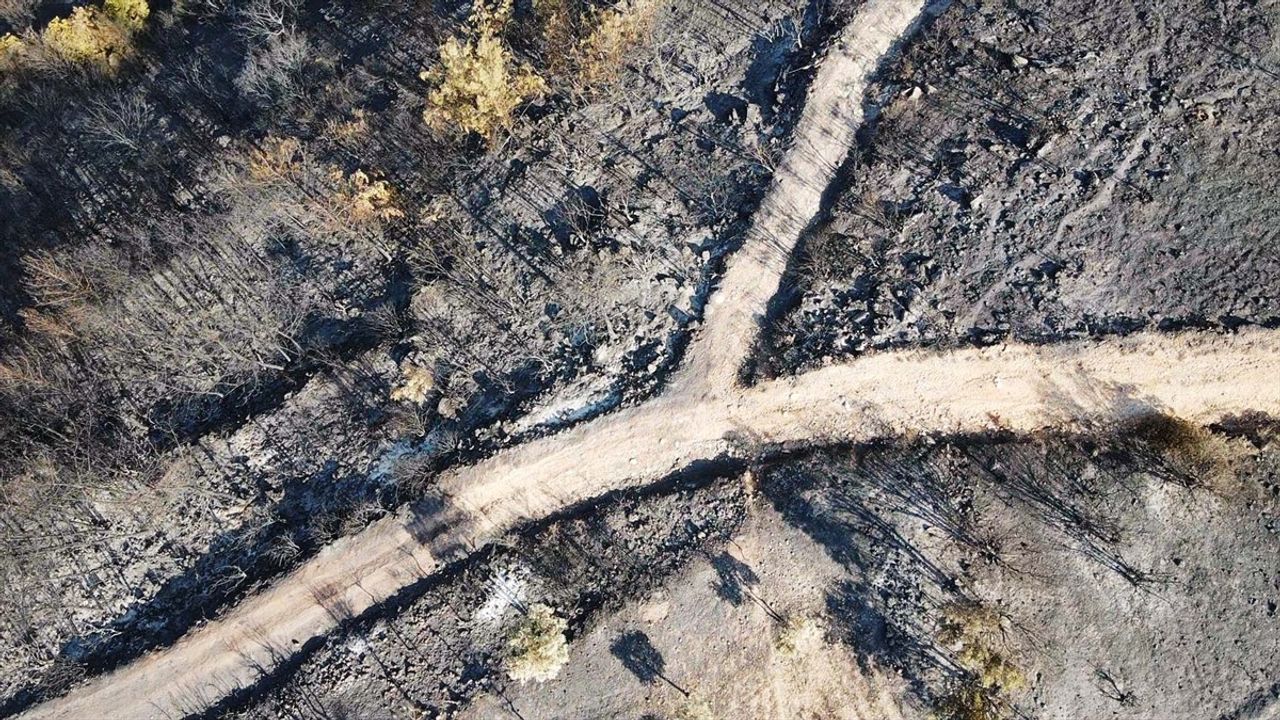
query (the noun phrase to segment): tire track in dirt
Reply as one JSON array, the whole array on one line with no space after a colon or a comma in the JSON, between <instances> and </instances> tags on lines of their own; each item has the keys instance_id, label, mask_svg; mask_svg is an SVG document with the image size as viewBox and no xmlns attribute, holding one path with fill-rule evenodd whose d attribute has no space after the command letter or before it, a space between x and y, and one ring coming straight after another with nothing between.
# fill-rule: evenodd
<instances>
[{"instance_id":1,"label":"tire track in dirt","mask_svg":"<svg viewBox=\"0 0 1280 720\"><path fill-rule=\"evenodd\" d=\"M1004 430L1027 433L1052 427L1103 427L1154 414L1168 414L1202 425L1254 409L1275 414L1280 406L1280 332L1255 328L1226 336L1205 331L1174 334L1146 333L1103 341L1037 346L1019 344L958 350L944 353L918 351L885 353L767 383L745 392L733 407L734 424L751 433L756 443L861 441L918 431L957 434Z\"/></svg>"},{"instance_id":2,"label":"tire track in dirt","mask_svg":"<svg viewBox=\"0 0 1280 720\"><path fill-rule=\"evenodd\" d=\"M1280 333L1145 335L1123 340L1044 347L1012 346L941 353L908 352L876 356L747 389L735 388L737 370L753 345L765 306L776 290L790 252L820 205L822 193L851 145L861 117L861 94L880 57L910 29L922 11L918 0L872 0L863 7L817 73L792 152L762 207L753 232L726 272L686 365L663 396L442 475L436 496L336 542L295 571L177 642L27 712L30 718L158 718L200 713L231 693L249 688L322 636L516 528L619 490L645 486L703 458L753 456L773 445L875 440L903 432L975 432L997 428L1029 431L1070 421L1122 417L1159 410L1202 421L1251 409L1280 412Z\"/></svg>"}]
</instances>

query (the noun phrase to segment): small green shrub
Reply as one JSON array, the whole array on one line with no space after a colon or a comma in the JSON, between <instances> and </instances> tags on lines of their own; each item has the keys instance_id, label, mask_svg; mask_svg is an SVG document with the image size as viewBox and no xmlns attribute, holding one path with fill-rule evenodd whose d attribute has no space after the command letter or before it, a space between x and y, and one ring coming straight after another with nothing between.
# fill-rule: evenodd
<instances>
[{"instance_id":1,"label":"small green shrub","mask_svg":"<svg viewBox=\"0 0 1280 720\"><path fill-rule=\"evenodd\" d=\"M945 608L938 637L939 641L954 652L957 663L968 673L968 677L959 682L942 700L939 707L941 717L947 720L1003 720L1013 715L1006 695L1026 689L1027 682L1025 674L999 647L1003 644L1004 632L1000 615L989 607L971 604L955 604Z\"/></svg>"},{"instance_id":2,"label":"small green shrub","mask_svg":"<svg viewBox=\"0 0 1280 720\"><path fill-rule=\"evenodd\" d=\"M510 677L523 683L531 680L541 682L555 678L569 659L568 643L565 635L567 621L556 616L551 608L541 603L531 607L525 618L509 641L509 652L507 662L507 670Z\"/></svg>"}]
</instances>

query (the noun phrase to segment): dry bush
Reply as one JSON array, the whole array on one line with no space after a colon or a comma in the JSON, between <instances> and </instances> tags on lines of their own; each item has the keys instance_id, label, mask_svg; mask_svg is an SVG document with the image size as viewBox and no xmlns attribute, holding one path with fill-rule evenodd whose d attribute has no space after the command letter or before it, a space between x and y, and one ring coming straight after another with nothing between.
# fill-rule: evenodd
<instances>
[{"instance_id":1,"label":"dry bush","mask_svg":"<svg viewBox=\"0 0 1280 720\"><path fill-rule=\"evenodd\" d=\"M25 42L18 36L11 33L0 36L0 71L5 70L11 63L15 65L26 46Z\"/></svg>"},{"instance_id":2,"label":"dry bush","mask_svg":"<svg viewBox=\"0 0 1280 720\"><path fill-rule=\"evenodd\" d=\"M42 311L32 308L24 308L17 312L27 330L37 336L62 341L77 339L81 335L76 328L81 317L78 313L70 312L55 313Z\"/></svg>"},{"instance_id":3,"label":"dry bush","mask_svg":"<svg viewBox=\"0 0 1280 720\"><path fill-rule=\"evenodd\" d=\"M22 258L22 268L24 273L23 287L37 306L58 310L64 310L90 301L95 294L92 283L86 274L46 250L39 250Z\"/></svg>"},{"instance_id":4,"label":"dry bush","mask_svg":"<svg viewBox=\"0 0 1280 720\"><path fill-rule=\"evenodd\" d=\"M24 28L30 26L34 20L37 9L43 4L43 0L0 0L0 20L15 28Z\"/></svg>"},{"instance_id":5,"label":"dry bush","mask_svg":"<svg viewBox=\"0 0 1280 720\"><path fill-rule=\"evenodd\" d=\"M1010 659L1002 648L1007 645L1002 617L996 610L979 604L952 604L945 608L938 637L940 642L954 653L955 660L969 675L943 698L939 708L941 717L951 720L1000 720L1014 716L1006 695L1026 689L1027 680L1022 670Z\"/></svg>"},{"instance_id":6,"label":"dry bush","mask_svg":"<svg viewBox=\"0 0 1280 720\"><path fill-rule=\"evenodd\" d=\"M0 74L11 74L26 67L34 67L57 71L69 66L93 68L112 73L133 50L131 34L142 29L150 12L147 0L106 0L104 7L82 6L74 8L68 17L52 19L39 35L28 31L26 39L10 33L0 38ZM4 14L6 8L0 7L0 15Z\"/></svg>"},{"instance_id":7,"label":"dry bush","mask_svg":"<svg viewBox=\"0 0 1280 720\"><path fill-rule=\"evenodd\" d=\"M6 353L0 357L0 397L7 391L17 388L27 388L45 386L49 383L39 354L31 352L28 346L14 346L7 349Z\"/></svg>"},{"instance_id":8,"label":"dry bush","mask_svg":"<svg viewBox=\"0 0 1280 720\"><path fill-rule=\"evenodd\" d=\"M247 167L249 179L258 184L272 184L284 181L293 182L298 176L303 166L304 159L301 142L295 138L284 138L268 137L262 141L261 145L249 150Z\"/></svg>"},{"instance_id":9,"label":"dry bush","mask_svg":"<svg viewBox=\"0 0 1280 720\"><path fill-rule=\"evenodd\" d=\"M655 0L626 0L613 8L602 10L593 10L592 29L579 45L576 53L579 81L587 88L598 86L616 79L629 53L647 39L653 27L659 5Z\"/></svg>"},{"instance_id":10,"label":"dry bush","mask_svg":"<svg viewBox=\"0 0 1280 720\"><path fill-rule=\"evenodd\" d=\"M675 715L675 720L717 720L710 706L706 701L691 698L688 699L680 706Z\"/></svg>"},{"instance_id":11,"label":"dry bush","mask_svg":"<svg viewBox=\"0 0 1280 720\"><path fill-rule=\"evenodd\" d=\"M529 611L511 638L508 645L507 671L511 678L523 683L531 680L541 682L555 678L569 659L568 643L565 635L567 621L556 616L551 608L542 604L535 604Z\"/></svg>"},{"instance_id":12,"label":"dry bush","mask_svg":"<svg viewBox=\"0 0 1280 720\"><path fill-rule=\"evenodd\" d=\"M381 225L404 216L395 189L385 180L374 179L374 173L358 170L349 174L312 156L305 144L294 138L266 137L241 157L231 159L219 166L207 181L212 194L227 197L232 213L243 229L241 235L269 241L282 230L311 242L338 244L352 243L378 252L390 260L392 252Z\"/></svg>"},{"instance_id":13,"label":"dry bush","mask_svg":"<svg viewBox=\"0 0 1280 720\"><path fill-rule=\"evenodd\" d=\"M390 397L393 401L419 404L425 401L436 386L434 371L430 365L422 365L411 362L406 362L401 367L401 380L391 392Z\"/></svg>"},{"instance_id":14,"label":"dry bush","mask_svg":"<svg viewBox=\"0 0 1280 720\"><path fill-rule=\"evenodd\" d=\"M16 87L20 71L29 64L28 59L29 43L19 36L12 34L0 35L0 95L6 95ZM0 189L17 190L22 187L22 182L12 168L22 167L19 163L0 162Z\"/></svg>"},{"instance_id":15,"label":"dry bush","mask_svg":"<svg viewBox=\"0 0 1280 720\"><path fill-rule=\"evenodd\" d=\"M787 656L793 656L802 648L808 646L815 640L822 640L824 629L820 621L810 615L791 615L783 620L778 627L774 645L778 652Z\"/></svg>"},{"instance_id":16,"label":"dry bush","mask_svg":"<svg viewBox=\"0 0 1280 720\"><path fill-rule=\"evenodd\" d=\"M528 65L517 61L501 36L511 17L511 0L499 0L493 3L477 0L463 36L448 39L440 48L439 68L423 74L422 78L433 86L423 116L426 123L435 129L466 134L474 133L490 141L513 125L516 110L523 104L544 95L547 83Z\"/></svg>"},{"instance_id":17,"label":"dry bush","mask_svg":"<svg viewBox=\"0 0 1280 720\"><path fill-rule=\"evenodd\" d=\"M1220 487L1231 477L1233 460L1242 452L1228 440L1211 432L1207 429L1184 419L1162 414L1151 414L1136 419L1128 423L1123 430L1165 457L1175 471L1184 476L1188 482L1211 487Z\"/></svg>"},{"instance_id":18,"label":"dry bush","mask_svg":"<svg viewBox=\"0 0 1280 720\"><path fill-rule=\"evenodd\" d=\"M581 18L580 3L573 0L535 0L533 7L536 24L541 30L541 38L544 49L542 60L551 72L558 76L572 72L575 61L573 50L581 39Z\"/></svg>"},{"instance_id":19,"label":"dry bush","mask_svg":"<svg viewBox=\"0 0 1280 720\"><path fill-rule=\"evenodd\" d=\"M237 88L247 96L261 101L282 102L294 93L301 78L302 69L315 57L315 52L305 37L292 26L285 26L279 32L267 35L265 40L251 51L234 82Z\"/></svg>"},{"instance_id":20,"label":"dry bush","mask_svg":"<svg viewBox=\"0 0 1280 720\"><path fill-rule=\"evenodd\" d=\"M848 277L855 276L864 265L866 258L861 250L857 239L830 228L822 228L806 239L797 263L797 275L809 288L820 289Z\"/></svg>"},{"instance_id":21,"label":"dry bush","mask_svg":"<svg viewBox=\"0 0 1280 720\"><path fill-rule=\"evenodd\" d=\"M140 94L124 93L114 97L94 102L80 123L81 128L92 145L104 150L117 150L132 154L141 153L148 144L148 140L152 135L157 123L157 117L151 104Z\"/></svg>"},{"instance_id":22,"label":"dry bush","mask_svg":"<svg viewBox=\"0 0 1280 720\"><path fill-rule=\"evenodd\" d=\"M325 120L325 134L333 139L341 141L350 141L355 140L364 135L368 130L368 122L363 109L357 109L352 112L350 120L337 118Z\"/></svg>"},{"instance_id":23,"label":"dry bush","mask_svg":"<svg viewBox=\"0 0 1280 720\"><path fill-rule=\"evenodd\" d=\"M126 31L94 7L76 7L68 18L56 18L49 23L41 36L44 46L56 56L67 62L79 65L91 65L113 71L130 50L130 41Z\"/></svg>"},{"instance_id":24,"label":"dry bush","mask_svg":"<svg viewBox=\"0 0 1280 720\"><path fill-rule=\"evenodd\" d=\"M233 84L246 96L262 102L282 102L288 99L297 89L304 68L316 59L316 54L303 33L299 32L288 17L297 9L291 0L254 0L238 10L239 26L250 50Z\"/></svg>"},{"instance_id":25,"label":"dry bush","mask_svg":"<svg viewBox=\"0 0 1280 720\"><path fill-rule=\"evenodd\" d=\"M318 181L323 188L328 209L333 215L327 220L335 222L345 219L360 223L377 220L388 220L403 217L403 212L398 208L394 188L386 180L373 180L363 169L346 174L336 167L313 162L298 139L267 137L259 146L249 151L246 164L247 178L253 185L265 187L302 187ZM239 182L239 175L222 179L222 184L232 186Z\"/></svg>"},{"instance_id":26,"label":"dry bush","mask_svg":"<svg viewBox=\"0 0 1280 720\"><path fill-rule=\"evenodd\" d=\"M595 89L616 79L629 53L648 39L660 8L658 0L624 0L611 7L603 8L577 0L537 0L534 5L535 19L542 35L543 59L551 73L572 85L572 89L579 92Z\"/></svg>"},{"instance_id":27,"label":"dry bush","mask_svg":"<svg viewBox=\"0 0 1280 720\"><path fill-rule=\"evenodd\" d=\"M365 172L358 170L345 177L336 168L331 173L331 180L336 188L334 199L339 208L354 221L365 222L379 220L384 221L403 217L404 213L397 207L394 189L384 180L371 180Z\"/></svg>"},{"instance_id":28,"label":"dry bush","mask_svg":"<svg viewBox=\"0 0 1280 720\"><path fill-rule=\"evenodd\" d=\"M125 29L131 32L137 32L143 28L150 14L150 10L147 0L105 0L103 8L108 17Z\"/></svg>"}]
</instances>

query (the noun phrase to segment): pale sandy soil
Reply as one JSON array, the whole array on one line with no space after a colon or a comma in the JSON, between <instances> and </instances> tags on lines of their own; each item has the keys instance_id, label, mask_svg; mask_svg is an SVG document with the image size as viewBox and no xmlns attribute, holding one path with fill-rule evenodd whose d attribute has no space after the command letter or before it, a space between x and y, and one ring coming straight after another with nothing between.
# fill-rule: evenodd
<instances>
[{"instance_id":1,"label":"pale sandy soil","mask_svg":"<svg viewBox=\"0 0 1280 720\"><path fill-rule=\"evenodd\" d=\"M700 559L661 589L609 617L573 643L571 661L556 678L541 684L509 684L501 696L480 696L464 713L461 720L515 720L519 718L599 718L674 717L700 704L719 718L748 718L764 720L922 720L926 716L911 705L902 680L875 667L862 667L848 647L833 639L824 617L827 588L846 574L821 546L762 503L722 553ZM724 577L736 567L745 576L739 585Z\"/></svg>"}]
</instances>

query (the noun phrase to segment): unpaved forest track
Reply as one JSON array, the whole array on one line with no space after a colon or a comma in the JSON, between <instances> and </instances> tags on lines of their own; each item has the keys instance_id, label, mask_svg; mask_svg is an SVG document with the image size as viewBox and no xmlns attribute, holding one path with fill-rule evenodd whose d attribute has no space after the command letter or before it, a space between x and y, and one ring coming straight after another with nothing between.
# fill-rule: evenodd
<instances>
[{"instance_id":1,"label":"unpaved forest track","mask_svg":"<svg viewBox=\"0 0 1280 720\"><path fill-rule=\"evenodd\" d=\"M1029 431L1077 420L1123 418L1159 410L1202 421L1248 410L1280 411L1280 333L1145 335L1119 340L1042 347L1012 346L938 353L890 353L741 390L733 381L755 338L764 307L776 290L790 252L819 207L821 195L852 144L861 116L861 94L878 60L918 19L922 3L908 0L870 0L851 23L820 69L798 128L795 145L760 210L755 229L729 267L686 365L664 396L445 474L439 481L439 495L332 544L299 569L178 642L28 712L29 718L169 718L202 711L235 690L247 688L319 637L513 529L618 490L644 486L700 459L754 454L771 445L873 440L904 432L976 432L996 428Z\"/></svg>"},{"instance_id":2,"label":"unpaved forest track","mask_svg":"<svg viewBox=\"0 0 1280 720\"><path fill-rule=\"evenodd\" d=\"M692 344L686 365L673 380L671 393L722 393L732 391L740 367L749 356L769 301L776 294L789 260L803 233L820 210L822 198L855 142L855 136L864 119L863 96L872 75L889 51L905 39L922 16L922 2L906 0L872 0L864 5L848 28L828 51L808 92L803 113L795 128L793 145L775 170L773 184L758 208L742 248L733 255L706 308L702 331Z\"/></svg>"}]
</instances>

